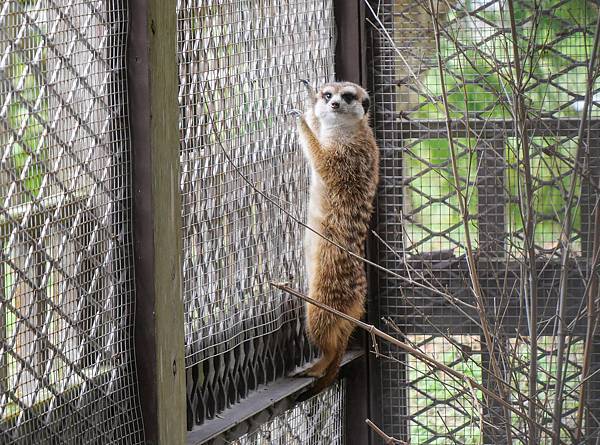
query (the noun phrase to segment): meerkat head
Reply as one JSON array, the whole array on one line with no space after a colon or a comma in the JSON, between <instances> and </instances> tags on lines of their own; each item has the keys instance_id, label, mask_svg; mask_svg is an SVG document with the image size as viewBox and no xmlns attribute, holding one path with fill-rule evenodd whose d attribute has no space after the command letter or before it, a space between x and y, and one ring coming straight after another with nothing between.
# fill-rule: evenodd
<instances>
[{"instance_id":1,"label":"meerkat head","mask_svg":"<svg viewBox=\"0 0 600 445\"><path fill-rule=\"evenodd\" d=\"M350 82L336 82L325 84L316 94L314 108L314 115L326 126L340 126L353 125L364 119L367 115L370 103L368 93L360 86Z\"/></svg>"}]
</instances>

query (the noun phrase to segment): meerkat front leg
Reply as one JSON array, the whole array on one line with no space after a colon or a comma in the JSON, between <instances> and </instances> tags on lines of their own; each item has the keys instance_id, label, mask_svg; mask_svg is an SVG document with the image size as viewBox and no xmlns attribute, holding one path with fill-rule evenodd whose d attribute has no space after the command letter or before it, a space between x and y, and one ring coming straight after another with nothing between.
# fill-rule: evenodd
<instances>
[{"instance_id":1,"label":"meerkat front leg","mask_svg":"<svg viewBox=\"0 0 600 445\"><path fill-rule=\"evenodd\" d=\"M324 155L323 149L318 139L311 128L306 121L304 115L300 110L292 109L289 114L297 118L297 127L301 146L313 169L320 170L319 166L320 162Z\"/></svg>"},{"instance_id":2,"label":"meerkat front leg","mask_svg":"<svg viewBox=\"0 0 600 445\"><path fill-rule=\"evenodd\" d=\"M316 92L314 89L306 79L300 79L300 81L305 87L307 91L307 105L308 105L307 109L312 109L317 101L317 97Z\"/></svg>"}]
</instances>

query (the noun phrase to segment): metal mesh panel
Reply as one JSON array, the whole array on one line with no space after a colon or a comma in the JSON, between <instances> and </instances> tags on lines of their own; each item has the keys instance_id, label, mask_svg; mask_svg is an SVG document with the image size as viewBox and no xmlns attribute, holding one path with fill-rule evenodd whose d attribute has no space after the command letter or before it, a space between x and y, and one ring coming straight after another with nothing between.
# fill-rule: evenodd
<instances>
[{"instance_id":1,"label":"metal mesh panel","mask_svg":"<svg viewBox=\"0 0 600 445\"><path fill-rule=\"evenodd\" d=\"M304 288L303 230L290 218L254 191L255 187L277 202L299 219L304 220L308 182L307 171L296 140L295 126L285 112L302 105L305 93L298 79L308 79L316 84L332 80L335 43L335 29L332 2L312 0L284 3L269 1L256 4L238 1L228 1L208 5L197 0L179 0L177 5L179 86L184 246L183 276L185 315L186 362L188 369L188 400L193 422L199 423L243 397L258 384L270 381L306 360L311 353L303 335L301 303L269 287L269 279L288 281L296 288Z\"/></svg>"},{"instance_id":2,"label":"metal mesh panel","mask_svg":"<svg viewBox=\"0 0 600 445\"><path fill-rule=\"evenodd\" d=\"M246 435L231 444L234 445L341 445L345 444L343 433L345 405L345 385L343 380L303 403L298 404L288 411L263 424L254 432Z\"/></svg>"},{"instance_id":3,"label":"metal mesh panel","mask_svg":"<svg viewBox=\"0 0 600 445\"><path fill-rule=\"evenodd\" d=\"M131 264L129 161L124 65L127 16L124 1L19 0L0 3L0 242L0 443L142 443L142 429L135 384L132 341L133 299Z\"/></svg>"},{"instance_id":4,"label":"metal mesh panel","mask_svg":"<svg viewBox=\"0 0 600 445\"><path fill-rule=\"evenodd\" d=\"M531 319L537 336L536 412L541 426L552 430L557 379L563 382L560 435L568 443L575 443L578 396L584 374L584 338L589 334L586 293L591 280L593 221L598 192L600 129L600 81L592 84L590 122L585 128L582 156L575 167L587 82L587 66L590 60L598 11L596 4L584 1L515 2L515 29L521 57L528 57L523 95L527 126L525 142L515 117L515 94L510 82L515 63L506 1L433 2L439 27L442 76L438 64L435 32L428 1L376 1L367 15L371 89L374 101L374 126L382 152L376 231L384 242L375 241L375 262L404 276L399 280L381 271L377 276L378 315L395 322L381 326L442 362L462 372L494 391L498 391L491 369L499 361L503 377L516 388L503 396L521 410L529 410L519 393L528 394L531 353ZM393 358L380 364L382 429L411 443L507 443L507 423L516 432L512 443L528 443L528 426L467 385L395 350L385 351ZM600 387L593 377L585 400L585 434L593 441L598 434L597 403ZM483 308L479 313L467 262L467 229L480 284ZM568 261L564 261L565 225L569 196L573 199ZM598 344L588 338L590 365L585 376L599 368ZM442 90L442 77L445 83L455 163L449 141ZM526 200L524 152L529 154L531 196ZM537 284L537 310L531 309L530 275ZM482 331L482 316L492 332L493 355ZM533 256L525 242L528 229L533 234ZM537 443L550 443L548 431L539 433ZM459 206L458 190L465 198L464 213ZM532 274L526 272L529 257L534 257ZM528 228L525 208L534 223Z\"/></svg>"}]
</instances>

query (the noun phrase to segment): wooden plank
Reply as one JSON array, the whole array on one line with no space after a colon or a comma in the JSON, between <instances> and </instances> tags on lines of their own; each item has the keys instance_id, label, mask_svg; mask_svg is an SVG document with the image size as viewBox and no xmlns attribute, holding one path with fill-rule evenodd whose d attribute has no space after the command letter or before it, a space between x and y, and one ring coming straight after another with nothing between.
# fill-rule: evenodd
<instances>
[{"instance_id":1,"label":"wooden plank","mask_svg":"<svg viewBox=\"0 0 600 445\"><path fill-rule=\"evenodd\" d=\"M468 125L464 119L451 121L450 126L453 136L459 138L464 138L468 135L482 139L491 139L498 136L499 131L506 137L515 136L514 122L497 119L484 120L468 119ZM442 120L397 120L400 118L392 111L388 111L385 116L386 121L397 122L402 140L411 139L447 139L446 121ZM541 119L528 121L527 126L530 130L531 137L558 136L575 137L579 130L579 118L563 118L561 119ZM600 120L596 119L590 122L590 128L597 131L600 127Z\"/></svg>"},{"instance_id":2,"label":"wooden plank","mask_svg":"<svg viewBox=\"0 0 600 445\"><path fill-rule=\"evenodd\" d=\"M128 78L133 168L134 230L136 301L135 345L140 395L147 443L176 445L184 443L186 435L186 416L183 311L181 295L182 254L179 144L178 125L176 39L176 0L130 0L130 29L128 47Z\"/></svg>"},{"instance_id":3,"label":"wooden plank","mask_svg":"<svg viewBox=\"0 0 600 445\"><path fill-rule=\"evenodd\" d=\"M478 164L479 168L476 174L476 183L478 194L478 201L477 218L479 239L478 250L481 260L486 260L493 257L498 257L502 255L506 236L505 219L505 210L507 199L505 188L506 164L504 153L504 147L505 139L499 130L497 136L487 141L481 141L477 144Z\"/></svg>"},{"instance_id":4,"label":"wooden plank","mask_svg":"<svg viewBox=\"0 0 600 445\"><path fill-rule=\"evenodd\" d=\"M417 301L424 314L406 307L398 314L380 314L389 316L400 326L404 334L436 334L433 326L451 335L471 335L479 330L477 323L479 316L474 308L476 303L472 293L468 286L456 285L446 290L454 297L472 307L461 306L465 313L460 312L448 301L430 290L416 287L403 287L403 295L409 301ZM519 294L518 280L520 279L518 263L506 264L504 259L499 258L497 262L487 261L486 266L479 269L480 279L490 293L497 289L506 289L502 307L495 310L502 314L502 328L506 336L513 336L518 332L522 335L527 335L527 325ZM539 319L545 321L539 325L538 335L552 335L553 325L550 321L554 315L558 296L556 289L561 269L559 261L547 262L541 258L538 263L540 300L545 302L539 310ZM468 270L465 256L444 261L434 262L425 261L421 263L415 260L410 263L414 269L428 271L425 277L436 277L441 280L451 280L457 283L465 283L468 279ZM566 306L565 321L568 325L576 320L584 291L584 284L579 269L585 270L588 266L584 260L580 258L570 266L571 273L568 278L568 292ZM404 285L404 281L387 277L386 290L371 298L388 301L401 298L398 290ZM582 336L585 332L585 323L577 322L572 327L571 335ZM399 261L395 271L402 273L403 263ZM493 301L494 295L490 294L485 297ZM497 301L501 295L495 295Z\"/></svg>"}]
</instances>

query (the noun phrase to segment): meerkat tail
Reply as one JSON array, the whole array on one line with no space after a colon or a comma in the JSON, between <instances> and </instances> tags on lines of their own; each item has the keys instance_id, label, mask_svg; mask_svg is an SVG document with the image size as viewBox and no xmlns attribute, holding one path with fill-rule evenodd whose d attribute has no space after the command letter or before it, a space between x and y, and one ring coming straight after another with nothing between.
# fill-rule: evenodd
<instances>
[{"instance_id":1,"label":"meerkat tail","mask_svg":"<svg viewBox=\"0 0 600 445\"><path fill-rule=\"evenodd\" d=\"M333 383L337 377L342 359L347 347L349 339L354 327L348 321L339 319L335 316L317 308L312 311L311 315L312 323L309 320L308 329L309 336L313 338L314 343L320 348L323 354L319 361L310 368L304 375L317 377L315 384L309 391L302 396L303 401L317 394ZM314 327L315 324L320 325L321 333L315 336Z\"/></svg>"}]
</instances>

